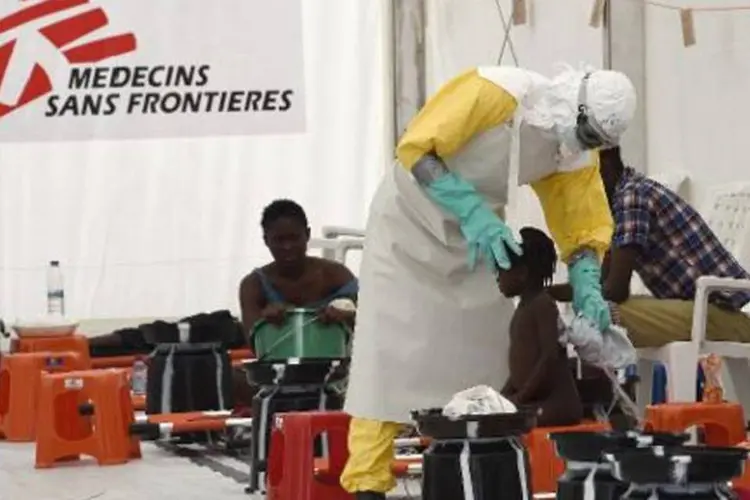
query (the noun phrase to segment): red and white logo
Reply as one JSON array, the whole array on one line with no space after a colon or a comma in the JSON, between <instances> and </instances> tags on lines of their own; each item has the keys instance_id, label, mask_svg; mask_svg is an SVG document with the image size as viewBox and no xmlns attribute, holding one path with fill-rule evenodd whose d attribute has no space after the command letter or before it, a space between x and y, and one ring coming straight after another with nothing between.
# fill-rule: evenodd
<instances>
[{"instance_id":1,"label":"red and white logo","mask_svg":"<svg viewBox=\"0 0 750 500\"><path fill-rule=\"evenodd\" d=\"M89 0L21 0L17 10L0 19L0 118L26 105L56 89L66 86L67 73L71 66L96 63L132 52L136 49L136 38L133 33L109 34L98 35L110 23L106 13L102 8L91 5Z\"/></svg>"},{"instance_id":2,"label":"red and white logo","mask_svg":"<svg viewBox=\"0 0 750 500\"><path fill-rule=\"evenodd\" d=\"M302 47L302 0L222 0L218 3L205 0L15 0L0 0L0 143L154 138L299 133L305 130L304 62Z\"/></svg>"}]
</instances>

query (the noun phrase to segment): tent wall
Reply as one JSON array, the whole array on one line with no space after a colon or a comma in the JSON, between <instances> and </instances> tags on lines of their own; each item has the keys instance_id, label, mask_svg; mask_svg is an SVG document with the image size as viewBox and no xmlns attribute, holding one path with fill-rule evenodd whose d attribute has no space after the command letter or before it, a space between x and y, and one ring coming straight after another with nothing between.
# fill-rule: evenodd
<instances>
[{"instance_id":1,"label":"tent wall","mask_svg":"<svg viewBox=\"0 0 750 500\"><path fill-rule=\"evenodd\" d=\"M714 185L749 180L746 155L750 126L747 116L750 111L750 51L750 11L718 12L694 12L694 21L697 44L690 47L683 46L679 12L648 5L646 12L647 66L647 118L649 123L648 168L650 173L683 170L690 174L691 199L700 207ZM737 0L722 0L717 7L748 4ZM696 3L690 1L680 3L688 6Z\"/></svg>"},{"instance_id":2,"label":"tent wall","mask_svg":"<svg viewBox=\"0 0 750 500\"><path fill-rule=\"evenodd\" d=\"M472 66L497 63L504 36L504 29L495 0L426 0L427 10L428 90L432 91L449 77ZM558 62L565 62L575 65L587 63L600 67L603 61L602 31L588 26L590 2L561 2L553 0L526 0L529 13L527 24L513 27L511 34L520 65L550 75ZM505 19L509 20L512 10L510 0L499 0ZM501 62L505 64L515 64L508 49Z\"/></svg>"},{"instance_id":3,"label":"tent wall","mask_svg":"<svg viewBox=\"0 0 750 500\"><path fill-rule=\"evenodd\" d=\"M277 196L298 200L308 212L314 233L322 223L363 227L368 204L392 148L382 131L391 128L388 80L391 54L384 54L386 32L381 2L356 2L349 0L329 0L303 3L308 133L294 136L219 137L184 140L105 141L31 144L4 144L0 151L0 317L41 315L45 307L45 266L50 259L59 259L64 267L68 312L77 317L175 316L216 308L237 308L237 283L247 272L269 260L259 228L261 209Z\"/></svg>"}]
</instances>

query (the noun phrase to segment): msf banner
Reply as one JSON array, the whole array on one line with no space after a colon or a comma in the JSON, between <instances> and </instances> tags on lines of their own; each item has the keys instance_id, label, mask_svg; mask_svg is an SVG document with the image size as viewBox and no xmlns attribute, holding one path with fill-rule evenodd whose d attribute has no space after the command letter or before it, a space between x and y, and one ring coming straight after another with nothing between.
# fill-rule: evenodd
<instances>
[{"instance_id":1,"label":"msf banner","mask_svg":"<svg viewBox=\"0 0 750 500\"><path fill-rule=\"evenodd\" d=\"M0 0L0 142L154 138L299 133L305 130L305 108L301 0L224 0L212 3L199 0L39 0Z\"/></svg>"}]
</instances>

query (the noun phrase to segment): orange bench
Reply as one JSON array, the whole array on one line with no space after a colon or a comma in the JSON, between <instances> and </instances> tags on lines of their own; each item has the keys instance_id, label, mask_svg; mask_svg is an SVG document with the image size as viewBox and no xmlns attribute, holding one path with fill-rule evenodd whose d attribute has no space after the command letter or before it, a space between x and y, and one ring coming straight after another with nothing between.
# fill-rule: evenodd
<instances>
[{"instance_id":1,"label":"orange bench","mask_svg":"<svg viewBox=\"0 0 750 500\"><path fill-rule=\"evenodd\" d=\"M11 353L58 352L74 352L78 354L81 360L82 366L89 367L91 362L89 351L89 345L88 338L82 335L71 335L59 337L34 337L16 338L11 341Z\"/></svg>"},{"instance_id":2,"label":"orange bench","mask_svg":"<svg viewBox=\"0 0 750 500\"><path fill-rule=\"evenodd\" d=\"M736 403L711 403L698 402L694 403L668 403L648 406L646 409L644 426L646 430L665 432L682 432L693 426L702 426L705 433L705 443L710 446L733 446L740 442L744 441L746 436L745 429L746 424L742 406Z\"/></svg>"},{"instance_id":3,"label":"orange bench","mask_svg":"<svg viewBox=\"0 0 750 500\"><path fill-rule=\"evenodd\" d=\"M126 431L134 420L127 374L121 369L89 370L60 373L42 373L38 410L38 420L36 442L36 468L51 468L56 462L78 459L82 455L94 457L100 465L111 465L123 463L135 458L141 458L139 441Z\"/></svg>"},{"instance_id":4,"label":"orange bench","mask_svg":"<svg viewBox=\"0 0 750 500\"><path fill-rule=\"evenodd\" d=\"M564 461L557 456L554 444L548 437L553 433L576 432L598 432L610 430L610 424L592 421L585 421L578 425L559 427L543 427L534 429L523 438L528 450L532 472L532 490L534 494L557 492L557 480L563 473L565 469Z\"/></svg>"}]
</instances>

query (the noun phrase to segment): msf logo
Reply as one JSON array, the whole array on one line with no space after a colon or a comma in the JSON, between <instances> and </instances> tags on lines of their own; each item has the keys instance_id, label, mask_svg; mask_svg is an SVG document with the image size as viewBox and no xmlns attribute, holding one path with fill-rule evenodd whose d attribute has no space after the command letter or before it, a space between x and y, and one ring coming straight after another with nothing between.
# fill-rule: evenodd
<instances>
[{"instance_id":1,"label":"msf logo","mask_svg":"<svg viewBox=\"0 0 750 500\"><path fill-rule=\"evenodd\" d=\"M42 97L54 89L66 87L70 65L91 64L132 52L136 49L136 39L132 33L98 36L97 31L107 26L109 21L105 12L100 8L91 6L88 0L20 0L20 5L10 13L2 12L0 19L0 118ZM9 0L0 0L7 5Z\"/></svg>"}]
</instances>

